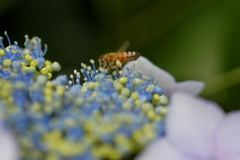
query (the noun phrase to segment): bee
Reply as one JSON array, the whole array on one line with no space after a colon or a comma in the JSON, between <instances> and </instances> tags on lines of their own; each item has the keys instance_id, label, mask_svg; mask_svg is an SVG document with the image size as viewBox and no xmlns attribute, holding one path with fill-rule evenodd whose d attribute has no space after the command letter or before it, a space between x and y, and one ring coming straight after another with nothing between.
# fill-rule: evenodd
<instances>
[{"instance_id":1,"label":"bee","mask_svg":"<svg viewBox=\"0 0 240 160\"><path fill-rule=\"evenodd\" d=\"M125 42L124 42L118 50L117 52L113 53L108 53L99 57L99 63L100 67L108 71L107 72L107 73L112 69L117 69L118 71L121 70L122 66L124 63L136 60L141 56L140 53L133 51L125 51L129 46L129 42L127 41Z\"/></svg>"}]
</instances>

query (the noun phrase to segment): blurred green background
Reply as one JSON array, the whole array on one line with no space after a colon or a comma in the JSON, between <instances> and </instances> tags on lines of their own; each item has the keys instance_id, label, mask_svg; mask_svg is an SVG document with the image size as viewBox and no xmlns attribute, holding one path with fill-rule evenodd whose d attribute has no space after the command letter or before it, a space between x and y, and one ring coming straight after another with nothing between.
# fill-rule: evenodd
<instances>
[{"instance_id":1,"label":"blurred green background","mask_svg":"<svg viewBox=\"0 0 240 160\"><path fill-rule=\"evenodd\" d=\"M1 21L0 30L1 36L4 36L3 31L7 31L12 41L18 41L19 45L23 47L24 37L26 33L30 36L39 36L43 42L48 44L49 48L46 58L52 61L58 61L62 67L60 74L65 74L69 75L75 69L80 69L81 62L88 63L90 59L97 60L100 55L108 52L115 51L122 42L126 40L130 40L130 46L129 50L137 51L157 65L172 74L178 81L189 80L187 79L205 81L207 86L202 96L215 101L228 111L240 108L240 71L239 67L240 49L240 0L203 0L199 1L185 0L115 0L114 1L104 0L99 1L89 0L0 0L0 15ZM4 39L5 45L8 44Z\"/></svg>"}]
</instances>

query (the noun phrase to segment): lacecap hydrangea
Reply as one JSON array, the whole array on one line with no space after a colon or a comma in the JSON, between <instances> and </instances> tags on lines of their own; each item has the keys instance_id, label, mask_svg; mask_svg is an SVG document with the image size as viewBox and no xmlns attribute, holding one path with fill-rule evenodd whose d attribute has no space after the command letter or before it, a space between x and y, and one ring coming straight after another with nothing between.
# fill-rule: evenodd
<instances>
[{"instance_id":1,"label":"lacecap hydrangea","mask_svg":"<svg viewBox=\"0 0 240 160\"><path fill-rule=\"evenodd\" d=\"M15 135L21 155L20 159L29 160L35 159L38 160L80 160L78 159L89 160L131 159L136 155L153 140L164 136L164 118L167 111L168 99L164 94L163 88L159 86L153 76L146 77L140 71L136 70L134 64L126 69L126 74L114 72L108 75L104 69L97 69L93 60L89 61L91 65L81 64L81 68L79 71L75 70L73 75L67 76L61 75L54 79L51 79L53 72L60 70L60 65L56 62L51 62L44 59L47 49L46 44L44 50L42 50L41 38L35 37L30 40L26 35L25 48L19 47L16 41L13 45L5 31L9 46L5 47L1 39L0 44L1 48L0 53L0 102L3 113L3 118L8 128L10 128Z\"/></svg>"}]
</instances>

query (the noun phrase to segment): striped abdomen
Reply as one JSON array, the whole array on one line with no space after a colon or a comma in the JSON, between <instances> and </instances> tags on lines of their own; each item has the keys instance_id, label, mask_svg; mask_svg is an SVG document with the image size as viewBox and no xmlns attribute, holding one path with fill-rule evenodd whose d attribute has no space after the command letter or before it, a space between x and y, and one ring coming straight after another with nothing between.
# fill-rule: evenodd
<instances>
[{"instance_id":1,"label":"striped abdomen","mask_svg":"<svg viewBox=\"0 0 240 160\"><path fill-rule=\"evenodd\" d=\"M118 58L121 62L122 63L126 63L127 62L136 60L141 56L140 53L133 51L130 51L126 52L118 52L117 54Z\"/></svg>"}]
</instances>

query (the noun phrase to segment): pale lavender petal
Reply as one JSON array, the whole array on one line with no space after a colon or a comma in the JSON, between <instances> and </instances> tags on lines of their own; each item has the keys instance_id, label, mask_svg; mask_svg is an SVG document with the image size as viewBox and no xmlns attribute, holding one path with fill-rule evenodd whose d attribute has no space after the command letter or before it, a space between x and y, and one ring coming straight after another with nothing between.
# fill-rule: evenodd
<instances>
[{"instance_id":1,"label":"pale lavender petal","mask_svg":"<svg viewBox=\"0 0 240 160\"><path fill-rule=\"evenodd\" d=\"M191 94L196 95L200 94L205 87L205 83L200 81L185 81L181 82L177 82L175 86L175 91L177 91L186 92Z\"/></svg>"},{"instance_id":2,"label":"pale lavender petal","mask_svg":"<svg viewBox=\"0 0 240 160\"><path fill-rule=\"evenodd\" d=\"M18 149L16 141L11 133L6 130L2 124L0 126L0 159L3 160L18 160L19 158L18 159L19 154L18 153Z\"/></svg>"},{"instance_id":3,"label":"pale lavender petal","mask_svg":"<svg viewBox=\"0 0 240 160\"><path fill-rule=\"evenodd\" d=\"M131 62L127 63L123 68L123 74L126 75L127 73L127 72L126 68L128 67L130 68L134 63L136 71L140 70L143 76L144 75L149 77L154 76L155 79L158 83L164 90L164 95L166 95L169 99L171 94L174 89L175 84L175 80L174 77L167 72L158 67L152 63L147 59L145 57L141 56L138 60Z\"/></svg>"},{"instance_id":4,"label":"pale lavender petal","mask_svg":"<svg viewBox=\"0 0 240 160\"><path fill-rule=\"evenodd\" d=\"M216 159L221 160L240 160L240 111L236 111L228 114L217 131L215 132L214 141L216 151L215 149L215 151Z\"/></svg>"},{"instance_id":5,"label":"pale lavender petal","mask_svg":"<svg viewBox=\"0 0 240 160\"><path fill-rule=\"evenodd\" d=\"M161 140L157 140L150 144L141 154L137 156L136 160L197 160L195 159L191 159L188 157L184 157L183 154L182 154L173 148L173 146L169 144L167 140L165 139L159 139Z\"/></svg>"},{"instance_id":6,"label":"pale lavender petal","mask_svg":"<svg viewBox=\"0 0 240 160\"><path fill-rule=\"evenodd\" d=\"M172 95L171 103L169 108L169 112L166 118L166 134L172 144L179 148L182 152L187 153L193 157L197 157L200 159L208 159L212 157L213 151L213 146L212 141L213 131L215 131L217 126L224 116L224 113L220 107L216 104L210 101L198 98L192 95L185 93L179 93L179 92Z\"/></svg>"}]
</instances>

